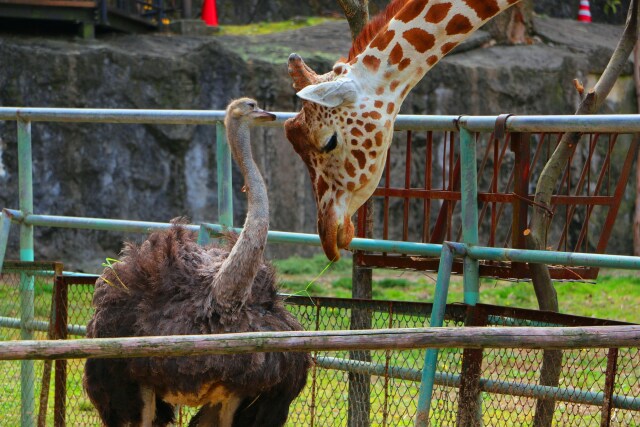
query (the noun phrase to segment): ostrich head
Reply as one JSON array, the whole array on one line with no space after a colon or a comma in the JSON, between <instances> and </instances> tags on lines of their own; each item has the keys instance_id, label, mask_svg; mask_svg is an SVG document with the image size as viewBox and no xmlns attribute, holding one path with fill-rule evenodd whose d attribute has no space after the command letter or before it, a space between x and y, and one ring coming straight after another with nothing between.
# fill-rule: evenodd
<instances>
[{"instance_id":1,"label":"ostrich head","mask_svg":"<svg viewBox=\"0 0 640 427\"><path fill-rule=\"evenodd\" d=\"M233 101L227 107L227 112L225 120L225 124L228 125L231 120L236 120L254 122L259 122L272 121L276 119L275 115L259 108L256 100L244 97Z\"/></svg>"}]
</instances>

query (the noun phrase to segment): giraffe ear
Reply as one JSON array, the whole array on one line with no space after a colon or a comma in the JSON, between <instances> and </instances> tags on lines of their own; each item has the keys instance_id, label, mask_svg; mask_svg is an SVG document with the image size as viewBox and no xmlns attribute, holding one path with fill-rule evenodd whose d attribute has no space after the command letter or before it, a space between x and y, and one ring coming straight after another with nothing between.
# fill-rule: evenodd
<instances>
[{"instance_id":1,"label":"giraffe ear","mask_svg":"<svg viewBox=\"0 0 640 427\"><path fill-rule=\"evenodd\" d=\"M357 98L357 85L352 79L341 79L339 80L325 82L308 86L296 93L302 99L327 107L332 108L348 102L354 102Z\"/></svg>"}]
</instances>

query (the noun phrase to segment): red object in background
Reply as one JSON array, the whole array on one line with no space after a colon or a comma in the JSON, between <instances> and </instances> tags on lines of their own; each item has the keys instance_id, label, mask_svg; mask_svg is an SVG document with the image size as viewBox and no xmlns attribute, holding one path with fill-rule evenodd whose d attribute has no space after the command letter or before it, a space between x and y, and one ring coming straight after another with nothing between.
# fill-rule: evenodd
<instances>
[{"instance_id":1,"label":"red object in background","mask_svg":"<svg viewBox=\"0 0 640 427\"><path fill-rule=\"evenodd\" d=\"M218 26L218 20L215 0L205 0L203 4L202 13L202 19L207 25L212 26Z\"/></svg>"},{"instance_id":2,"label":"red object in background","mask_svg":"<svg viewBox=\"0 0 640 427\"><path fill-rule=\"evenodd\" d=\"M584 22L588 23L592 22L589 1L587 0L580 0L580 3L578 15L578 21L580 22Z\"/></svg>"}]
</instances>

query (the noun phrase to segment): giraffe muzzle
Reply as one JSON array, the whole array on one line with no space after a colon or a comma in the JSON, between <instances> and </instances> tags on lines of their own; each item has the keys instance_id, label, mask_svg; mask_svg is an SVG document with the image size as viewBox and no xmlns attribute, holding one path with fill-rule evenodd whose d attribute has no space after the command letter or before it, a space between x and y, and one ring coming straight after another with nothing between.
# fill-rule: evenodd
<instances>
[{"instance_id":1,"label":"giraffe muzzle","mask_svg":"<svg viewBox=\"0 0 640 427\"><path fill-rule=\"evenodd\" d=\"M334 215L331 215L327 218L318 220L318 230L323 250L328 259L334 261L338 261L340 258L340 249L344 249L348 247L352 240L354 235L354 227L349 216L344 216L342 223L337 222Z\"/></svg>"}]
</instances>

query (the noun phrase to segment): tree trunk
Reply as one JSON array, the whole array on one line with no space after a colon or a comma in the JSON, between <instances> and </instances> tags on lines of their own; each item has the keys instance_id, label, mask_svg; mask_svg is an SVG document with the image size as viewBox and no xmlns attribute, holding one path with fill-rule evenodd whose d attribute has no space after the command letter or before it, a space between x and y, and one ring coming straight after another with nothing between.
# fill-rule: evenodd
<instances>
[{"instance_id":1,"label":"tree trunk","mask_svg":"<svg viewBox=\"0 0 640 427\"><path fill-rule=\"evenodd\" d=\"M342 9L347 20L351 31L352 39L355 39L360 33L369 20L369 9L368 0L337 0Z\"/></svg>"},{"instance_id":2,"label":"tree trunk","mask_svg":"<svg viewBox=\"0 0 640 427\"><path fill-rule=\"evenodd\" d=\"M527 248L544 250L547 244L546 235L551 219L548 215L553 190L567 163L568 159L582 135L570 132L564 134L556 149L544 168L539 178L535 194L530 230L526 233ZM589 90L583 99L575 114L595 114L607 97L626 63L638 39L638 0L634 0L630 5L625 30L605 70L593 89ZM530 264L532 280L540 308L558 312L557 296L546 265ZM545 351L540 377L543 384L557 387L561 370L561 353ZM551 425L554 404L554 400L542 400L538 402L534 427L545 427Z\"/></svg>"},{"instance_id":3,"label":"tree trunk","mask_svg":"<svg viewBox=\"0 0 640 427\"><path fill-rule=\"evenodd\" d=\"M533 0L524 0L497 16L488 22L482 29L488 31L498 44L529 44L532 42L533 30Z\"/></svg>"}]
</instances>

